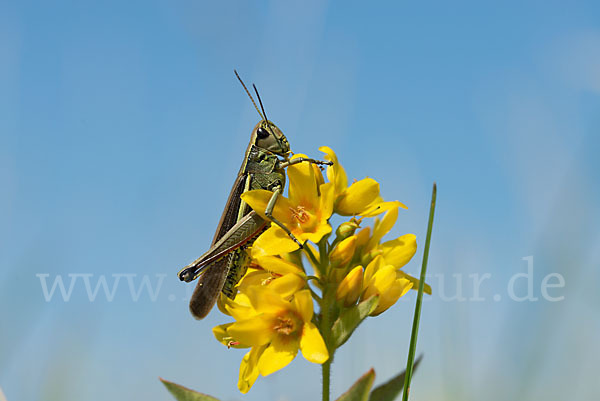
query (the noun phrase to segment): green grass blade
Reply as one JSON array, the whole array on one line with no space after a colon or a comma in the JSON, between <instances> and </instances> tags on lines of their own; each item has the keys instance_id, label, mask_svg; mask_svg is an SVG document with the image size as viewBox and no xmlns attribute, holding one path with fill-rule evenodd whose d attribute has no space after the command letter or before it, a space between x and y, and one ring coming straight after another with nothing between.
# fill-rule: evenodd
<instances>
[{"instance_id":1,"label":"green grass blade","mask_svg":"<svg viewBox=\"0 0 600 401\"><path fill-rule=\"evenodd\" d=\"M423 257L419 286L416 303L410 343L405 378L403 396L402 400L407 401L410 390L410 385L413 369L413 365L416 349L417 340L424 287L430 245L436 201L437 189L435 182L433 186L427 233Z\"/></svg>"}]
</instances>

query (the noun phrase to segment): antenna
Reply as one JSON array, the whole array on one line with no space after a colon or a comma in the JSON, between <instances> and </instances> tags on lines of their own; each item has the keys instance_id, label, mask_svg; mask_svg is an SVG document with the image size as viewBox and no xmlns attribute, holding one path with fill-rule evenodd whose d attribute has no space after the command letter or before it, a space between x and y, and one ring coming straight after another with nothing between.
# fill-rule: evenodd
<instances>
[{"instance_id":1,"label":"antenna","mask_svg":"<svg viewBox=\"0 0 600 401\"><path fill-rule=\"evenodd\" d=\"M262 119L266 121L266 118L261 112L257 106L254 100L244 83L235 69L234 68L234 72L236 76L242 85L246 92L250 98L255 108ZM261 102L261 106L262 108L262 104ZM263 108L263 112L264 114L264 110ZM258 96L258 91L257 94ZM259 100L260 102L260 97Z\"/></svg>"},{"instance_id":2,"label":"antenna","mask_svg":"<svg viewBox=\"0 0 600 401\"><path fill-rule=\"evenodd\" d=\"M266 121L268 121L265 110L264 109L261 98L260 97L259 93L255 85L253 83L253 87L257 96L260 105L264 116Z\"/></svg>"}]
</instances>

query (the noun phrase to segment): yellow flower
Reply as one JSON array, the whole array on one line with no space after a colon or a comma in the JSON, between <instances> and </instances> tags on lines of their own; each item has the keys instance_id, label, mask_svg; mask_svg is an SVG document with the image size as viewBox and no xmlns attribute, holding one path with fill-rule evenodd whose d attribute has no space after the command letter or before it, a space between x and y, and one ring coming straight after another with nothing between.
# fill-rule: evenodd
<instances>
[{"instance_id":1,"label":"yellow flower","mask_svg":"<svg viewBox=\"0 0 600 401\"><path fill-rule=\"evenodd\" d=\"M373 179L368 177L354 183L348 187L348 179L345 171L339 162L336 155L330 147L323 146L318 149L326 154L325 159L333 162L333 165L328 167L327 172L327 176L330 182L334 184L335 207L335 212L341 215L346 216L358 215L367 217L371 217L382 213L394 207L400 207L407 208L400 202L396 201L388 202L384 202L380 195L380 188L378 183Z\"/></svg>"},{"instance_id":2,"label":"yellow flower","mask_svg":"<svg viewBox=\"0 0 600 401\"><path fill-rule=\"evenodd\" d=\"M242 293L246 293L248 288L252 286L266 286L286 299L292 296L306 285L306 275L300 267L293 263L275 256L263 256L253 260L252 267L246 273L238 285L238 290Z\"/></svg>"},{"instance_id":3,"label":"yellow flower","mask_svg":"<svg viewBox=\"0 0 600 401\"><path fill-rule=\"evenodd\" d=\"M389 210L382 218L375 221L372 235L369 227L364 228L356 234L357 238L357 249L362 255L361 262L363 265L367 264L377 256L381 255L386 264L392 265L396 268L397 276L409 280L413 285L413 289L418 289L419 283L418 279L398 269L406 265L414 255L417 249L416 236L413 234L405 234L395 239L380 243L382 237L389 232L396 222L398 215L398 208L396 207ZM431 286L426 283L424 285L424 292L431 295L432 291Z\"/></svg>"},{"instance_id":4,"label":"yellow flower","mask_svg":"<svg viewBox=\"0 0 600 401\"><path fill-rule=\"evenodd\" d=\"M278 198L273 211L273 216L291 231L294 236L302 243L309 240L315 243L319 242L323 236L330 233L332 229L328 222L333 212L334 188L332 183L322 183L319 170L314 168L311 163L300 163L287 167L287 173L290 181L289 190L289 199L283 196ZM283 254L297 250L298 246L279 226L272 224L270 228L258 237L252 247L252 257ZM242 194L240 198L249 205L262 217L266 219L264 212L273 192L265 190L252 190ZM294 158L304 156L297 153Z\"/></svg>"},{"instance_id":5,"label":"yellow flower","mask_svg":"<svg viewBox=\"0 0 600 401\"><path fill-rule=\"evenodd\" d=\"M218 340L228 345L252 347L251 351L243 358L240 368L238 387L242 393L247 392L259 375L266 376L286 366L293 360L300 348L305 359L311 362L322 364L330 357L323 339L317 327L311 322L313 315L313 302L309 290L302 290L296 293L290 303L278 294L266 287L250 286L247 290L247 298L250 303L249 307L233 308L236 322L215 327L213 331Z\"/></svg>"},{"instance_id":6,"label":"yellow flower","mask_svg":"<svg viewBox=\"0 0 600 401\"><path fill-rule=\"evenodd\" d=\"M336 292L336 299L346 307L348 307L355 304L361 293L363 285L363 275L364 271L362 266L355 266L344 278L339 285Z\"/></svg>"},{"instance_id":7,"label":"yellow flower","mask_svg":"<svg viewBox=\"0 0 600 401\"><path fill-rule=\"evenodd\" d=\"M369 264L365 270L364 275L364 282L363 284L364 290L361 296L361 300L365 300L375 295L379 295L379 302L377 307L371 314L371 316L379 315L390 307L413 286L412 282L405 278L397 275L396 268L392 265L385 265L382 256L376 256Z\"/></svg>"}]
</instances>

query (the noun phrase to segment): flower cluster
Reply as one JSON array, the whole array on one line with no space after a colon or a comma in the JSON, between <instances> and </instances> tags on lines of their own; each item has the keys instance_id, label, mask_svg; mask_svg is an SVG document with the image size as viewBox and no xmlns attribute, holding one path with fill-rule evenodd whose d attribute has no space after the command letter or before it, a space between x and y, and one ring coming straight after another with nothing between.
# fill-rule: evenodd
<instances>
[{"instance_id":1,"label":"flower cluster","mask_svg":"<svg viewBox=\"0 0 600 401\"><path fill-rule=\"evenodd\" d=\"M212 332L220 342L229 347L238 348L251 348L241 362L238 386L241 392L246 393L260 375L266 376L288 365L300 351L308 361L319 364L330 363L335 351L343 342L334 331L335 323L346 316L345 312L369 302L368 316L380 315L412 288L418 288L418 280L400 270L416 253L416 237L412 234L406 234L394 239L383 241L383 237L392 229L398 217L399 209L407 207L397 201L385 202L380 194L379 184L373 178L366 178L348 185L348 178L335 153L329 147L320 147L326 159L334 163L326 169L327 183L319 167L308 162L294 164L288 167L289 189L288 197L278 197L272 216L283 224L303 244L302 248L278 225L273 224L256 239L249 251L251 261L247 272L237 286L238 293L234 301L222 296L218 303L221 311L233 318L234 322L215 327ZM265 190L253 190L243 194L242 199L264 218L264 211L273 193ZM333 231L329 221L334 214L348 218ZM366 218L376 218L372 226L361 227ZM308 272L305 266L306 259L312 267ZM431 290L426 284L425 291L431 294ZM314 308L315 301L319 308L316 314Z\"/></svg>"}]
</instances>

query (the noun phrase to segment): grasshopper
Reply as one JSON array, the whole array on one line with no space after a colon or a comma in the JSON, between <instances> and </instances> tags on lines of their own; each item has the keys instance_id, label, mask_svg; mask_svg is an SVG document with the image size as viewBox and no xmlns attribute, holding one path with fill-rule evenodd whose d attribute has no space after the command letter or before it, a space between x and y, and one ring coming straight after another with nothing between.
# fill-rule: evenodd
<instances>
[{"instance_id":1,"label":"grasshopper","mask_svg":"<svg viewBox=\"0 0 600 401\"><path fill-rule=\"evenodd\" d=\"M290 160L291 153L289 143L280 129L272 122L268 120L256 86L253 86L261 107L260 109L236 71L234 71L261 118L252 131L251 138L238 174L230 193L210 248L207 252L181 270L178 274L181 281L190 282L198 277L198 282L192 295L189 306L192 314L196 319L202 319L209 313L221 292L231 299L235 298L237 284L246 271L248 261L246 249L268 227L269 223L278 224L302 249L302 245L287 227L273 217L272 213L278 197L285 187L285 168L291 165L303 162L313 163L320 166L333 164L328 161L322 161L301 157ZM261 217L239 198L241 194L252 189L265 189L273 192L264 214L268 221Z\"/></svg>"}]
</instances>

